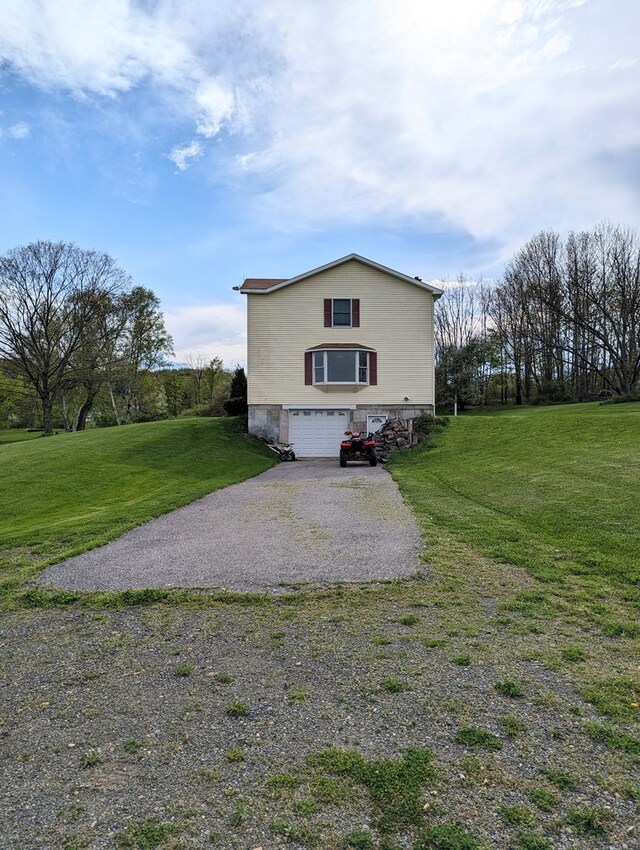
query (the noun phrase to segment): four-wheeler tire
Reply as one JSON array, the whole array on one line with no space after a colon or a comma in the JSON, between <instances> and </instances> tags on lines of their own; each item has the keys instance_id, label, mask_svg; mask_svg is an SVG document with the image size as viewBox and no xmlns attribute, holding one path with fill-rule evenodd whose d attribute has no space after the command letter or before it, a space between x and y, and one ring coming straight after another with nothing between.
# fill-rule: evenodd
<instances>
[{"instance_id":1,"label":"four-wheeler tire","mask_svg":"<svg viewBox=\"0 0 640 850\"><path fill-rule=\"evenodd\" d=\"M291 461L295 461L296 460L296 456L294 452L292 450L289 454L289 458L287 458Z\"/></svg>"},{"instance_id":2,"label":"four-wheeler tire","mask_svg":"<svg viewBox=\"0 0 640 850\"><path fill-rule=\"evenodd\" d=\"M341 451L339 457L339 461L340 467L344 468L345 467L347 466L347 458L345 453Z\"/></svg>"},{"instance_id":3,"label":"four-wheeler tire","mask_svg":"<svg viewBox=\"0 0 640 850\"><path fill-rule=\"evenodd\" d=\"M371 454L369 458L369 463L371 467L373 467L377 466L377 457L375 454Z\"/></svg>"}]
</instances>

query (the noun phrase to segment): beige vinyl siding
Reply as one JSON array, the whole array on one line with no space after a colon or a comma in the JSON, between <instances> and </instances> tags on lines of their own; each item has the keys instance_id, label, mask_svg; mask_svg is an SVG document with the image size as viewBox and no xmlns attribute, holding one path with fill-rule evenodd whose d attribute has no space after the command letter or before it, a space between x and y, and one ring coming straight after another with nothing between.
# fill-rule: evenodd
<instances>
[{"instance_id":1,"label":"beige vinyl siding","mask_svg":"<svg viewBox=\"0 0 640 850\"><path fill-rule=\"evenodd\" d=\"M344 264L268 294L248 294L248 404L330 404L358 403L402 404L406 396L414 404L433 404L433 295L428 291L352 260ZM366 344L378 352L378 386L331 388L327 391L304 384L304 351L316 345L341 342ZM360 328L324 328L324 298L360 298Z\"/></svg>"}]
</instances>

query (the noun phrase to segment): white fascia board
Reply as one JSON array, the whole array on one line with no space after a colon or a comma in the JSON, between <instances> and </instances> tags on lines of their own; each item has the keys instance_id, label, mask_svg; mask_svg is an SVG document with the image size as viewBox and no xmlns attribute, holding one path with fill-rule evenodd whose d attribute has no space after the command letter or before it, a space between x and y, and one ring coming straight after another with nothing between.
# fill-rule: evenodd
<instances>
[{"instance_id":1,"label":"white fascia board","mask_svg":"<svg viewBox=\"0 0 640 850\"><path fill-rule=\"evenodd\" d=\"M305 410L303 409L312 410L356 410L357 408L356 404L316 404L306 403L293 404L282 404L282 410Z\"/></svg>"},{"instance_id":2,"label":"white fascia board","mask_svg":"<svg viewBox=\"0 0 640 850\"><path fill-rule=\"evenodd\" d=\"M329 270L349 261L354 260L386 274L430 292L434 295L435 300L443 294L442 290L378 263L354 253L324 265L282 282L267 289L257 290L247 290L242 294L267 294L298 282L322 272Z\"/></svg>"}]
</instances>

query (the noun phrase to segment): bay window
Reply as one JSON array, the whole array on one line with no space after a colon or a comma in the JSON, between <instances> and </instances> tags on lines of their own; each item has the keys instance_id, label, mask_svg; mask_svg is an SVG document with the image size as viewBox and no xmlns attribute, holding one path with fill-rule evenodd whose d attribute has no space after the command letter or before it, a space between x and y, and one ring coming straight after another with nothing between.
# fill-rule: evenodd
<instances>
[{"instance_id":1,"label":"bay window","mask_svg":"<svg viewBox=\"0 0 640 850\"><path fill-rule=\"evenodd\" d=\"M330 349L330 350L313 351L313 384L369 384L369 351L349 349Z\"/></svg>"}]
</instances>

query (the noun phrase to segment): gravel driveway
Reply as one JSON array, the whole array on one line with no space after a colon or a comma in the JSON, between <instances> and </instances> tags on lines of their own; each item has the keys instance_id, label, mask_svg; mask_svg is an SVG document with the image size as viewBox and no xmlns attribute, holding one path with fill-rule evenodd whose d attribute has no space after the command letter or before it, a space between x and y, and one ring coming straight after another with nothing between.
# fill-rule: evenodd
<instances>
[{"instance_id":1,"label":"gravel driveway","mask_svg":"<svg viewBox=\"0 0 640 850\"><path fill-rule=\"evenodd\" d=\"M220 587L235 590L273 590L299 582L358 581L406 576L417 571L421 539L415 519L403 501L394 481L383 468L357 467L339 468L336 461L321 460L281 464L252 479L211 494L187 506L136 528L116 541L48 568L41 574L40 583L70 590L116 590L129 588Z\"/></svg>"}]
</instances>

